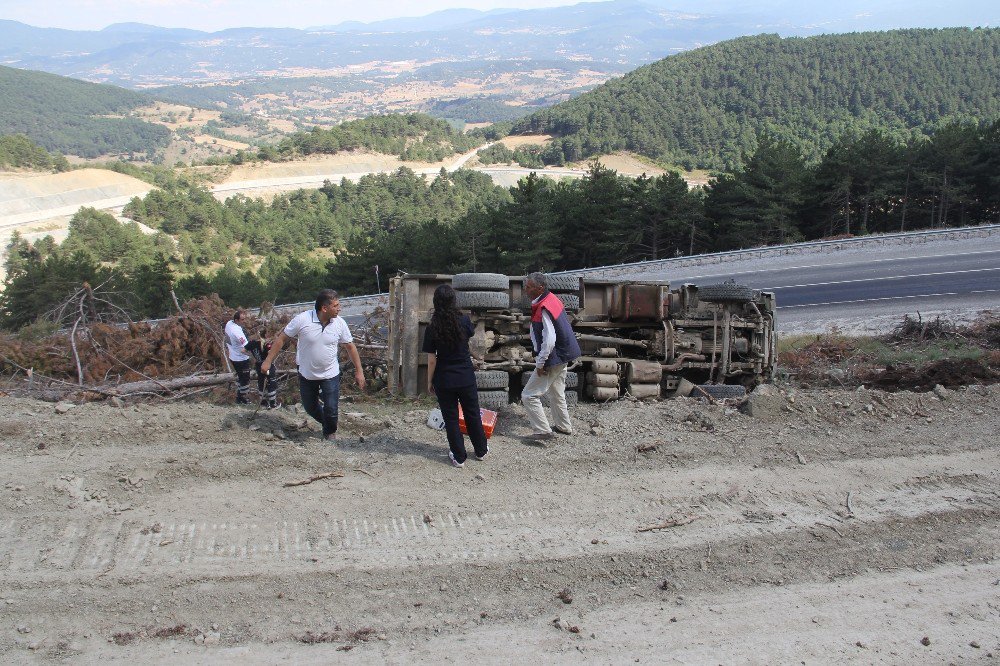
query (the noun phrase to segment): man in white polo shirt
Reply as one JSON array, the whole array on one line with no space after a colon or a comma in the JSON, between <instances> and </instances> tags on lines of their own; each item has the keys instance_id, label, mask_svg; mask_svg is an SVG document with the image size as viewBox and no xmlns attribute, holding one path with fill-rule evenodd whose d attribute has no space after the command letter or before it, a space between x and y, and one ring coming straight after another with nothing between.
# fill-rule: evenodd
<instances>
[{"instance_id":1,"label":"man in white polo shirt","mask_svg":"<svg viewBox=\"0 0 1000 666\"><path fill-rule=\"evenodd\" d=\"M358 351L346 322L339 316L340 306L337 292L331 289L323 289L317 297L314 311L305 311L295 316L278 336L261 366L261 371L266 374L275 358L289 338L297 338L296 362L298 366L300 394L305 411L322 425L324 437L328 440L336 440L340 383L339 346L344 344L355 367L355 379L361 389L365 389L365 380Z\"/></svg>"},{"instance_id":2,"label":"man in white polo shirt","mask_svg":"<svg viewBox=\"0 0 1000 666\"><path fill-rule=\"evenodd\" d=\"M225 326L225 335L229 358L237 375L237 381L236 404L249 404L248 400L250 373L250 362L246 347L248 341L242 326L244 313L242 309L237 309L232 318Z\"/></svg>"}]
</instances>

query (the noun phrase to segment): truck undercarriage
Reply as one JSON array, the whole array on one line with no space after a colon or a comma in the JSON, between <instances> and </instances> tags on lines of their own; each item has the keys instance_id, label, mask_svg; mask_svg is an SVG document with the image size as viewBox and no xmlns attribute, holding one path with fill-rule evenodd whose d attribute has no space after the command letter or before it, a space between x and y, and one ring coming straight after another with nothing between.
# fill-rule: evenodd
<instances>
[{"instance_id":1,"label":"truck undercarriage","mask_svg":"<svg viewBox=\"0 0 1000 666\"><path fill-rule=\"evenodd\" d=\"M569 367L567 401L582 399L605 401L622 397L653 398L688 395L695 391L714 398L734 397L771 378L775 367L775 299L773 293L752 290L747 286L731 283L701 286L685 284L673 289L668 282L591 280L572 276L548 275L548 288L562 300L584 356ZM430 319L433 289L448 282L457 290L458 306L470 314L476 333L470 341L482 406L497 409L518 399L522 385L535 364L530 338L530 303L523 291L523 277L484 273L454 275L399 275L390 282L389 353L389 389L407 396L417 396L426 386L427 359L419 351L425 328Z\"/></svg>"}]
</instances>

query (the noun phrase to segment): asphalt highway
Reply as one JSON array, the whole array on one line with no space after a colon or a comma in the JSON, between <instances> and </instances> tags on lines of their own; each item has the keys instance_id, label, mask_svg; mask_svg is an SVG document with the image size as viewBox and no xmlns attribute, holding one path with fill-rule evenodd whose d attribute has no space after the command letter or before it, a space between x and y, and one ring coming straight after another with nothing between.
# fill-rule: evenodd
<instances>
[{"instance_id":1,"label":"asphalt highway","mask_svg":"<svg viewBox=\"0 0 1000 666\"><path fill-rule=\"evenodd\" d=\"M729 279L759 289L775 292L779 309L778 328L789 332L823 330L831 325L851 328L884 328L903 314L921 313L967 319L979 310L1000 310L1000 236L960 242L949 241L858 252L840 252L827 255L795 255L730 265L723 264L684 268L682 272L659 269L639 269L628 276L633 279L651 279L668 280L672 283L715 284Z\"/></svg>"},{"instance_id":2,"label":"asphalt highway","mask_svg":"<svg viewBox=\"0 0 1000 666\"><path fill-rule=\"evenodd\" d=\"M996 293L1000 284L1000 251L983 251L959 255L945 255L884 260L879 259L830 265L798 265L746 273L733 273L729 277L758 289L777 292L781 308L816 306L869 301L881 301L894 298L913 298L925 295ZM698 275L682 281L700 282ZM703 284L720 281L716 277Z\"/></svg>"},{"instance_id":3,"label":"asphalt highway","mask_svg":"<svg viewBox=\"0 0 1000 666\"><path fill-rule=\"evenodd\" d=\"M676 286L685 283L707 285L732 280L758 289L775 292L778 305L777 327L779 331L787 333L822 332L833 326L858 332L883 332L897 323L903 315L942 316L962 321L970 319L981 310L1000 310L1000 233L992 237L959 241L936 241L899 247L836 252L822 255L791 255L782 257L684 268L679 271L657 266L638 267L622 278L637 280L665 280ZM344 316L351 325L361 324L364 307L345 304Z\"/></svg>"}]
</instances>

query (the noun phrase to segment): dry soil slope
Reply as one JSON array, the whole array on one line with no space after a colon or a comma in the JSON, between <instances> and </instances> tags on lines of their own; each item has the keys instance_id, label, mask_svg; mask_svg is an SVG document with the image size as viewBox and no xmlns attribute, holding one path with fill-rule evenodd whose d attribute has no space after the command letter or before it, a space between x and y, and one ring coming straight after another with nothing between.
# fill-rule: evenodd
<instances>
[{"instance_id":1,"label":"dry soil slope","mask_svg":"<svg viewBox=\"0 0 1000 666\"><path fill-rule=\"evenodd\" d=\"M130 176L102 169L83 169L62 173L22 173L0 172L0 228L7 228L74 213L80 206L89 206L101 209L124 205L131 197L144 195L153 188L150 184Z\"/></svg>"},{"instance_id":2,"label":"dry soil slope","mask_svg":"<svg viewBox=\"0 0 1000 666\"><path fill-rule=\"evenodd\" d=\"M366 661L483 659L494 662L545 655L552 662L662 661L666 654L685 662L975 662L1000 649L998 538L1000 389L976 387L939 396L836 391L771 392L754 398L751 415L686 399L652 404L581 405L573 416L576 433L542 449L524 444L525 421L518 407L505 413L487 459L457 471L446 464L443 436L422 426L426 412L388 404L344 405L347 437L339 447L327 446L290 410L260 414L228 407L174 404L120 408L90 403L58 416L48 403L0 398L0 463L10 479L1 491L0 550L0 656L20 661L32 652L90 662L111 659L245 660L326 662L344 648ZM345 477L287 489L283 482L341 469Z\"/></svg>"}]
</instances>

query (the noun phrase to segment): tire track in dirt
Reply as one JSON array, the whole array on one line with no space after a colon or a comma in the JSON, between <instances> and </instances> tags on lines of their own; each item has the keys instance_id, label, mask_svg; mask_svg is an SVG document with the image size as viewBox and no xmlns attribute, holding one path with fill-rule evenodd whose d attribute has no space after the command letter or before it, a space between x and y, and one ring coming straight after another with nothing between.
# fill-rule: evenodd
<instances>
[{"instance_id":1,"label":"tire track in dirt","mask_svg":"<svg viewBox=\"0 0 1000 666\"><path fill-rule=\"evenodd\" d=\"M953 512L1000 509L1000 473L975 471L998 469L998 454L988 450L925 458L827 463L810 470L762 470L755 481L739 486L737 474L719 469L712 484L728 490L688 493L676 490L693 470L646 475L647 486L674 487L668 494L627 505L599 507L601 499L572 508L487 512L445 512L372 516L297 516L294 520L226 521L196 516L149 526L115 516L81 521L45 518L13 520L0 524L0 570L43 574L56 571L133 573L147 570L196 571L219 576L255 566L334 569L357 566L391 568L424 562L503 561L572 557L591 552L628 553L665 541L677 547L713 541L732 541L792 530L827 529L838 534L854 525ZM692 524L643 534L637 530L679 515L696 517ZM856 479L852 514L846 510L844 474Z\"/></svg>"}]
</instances>

